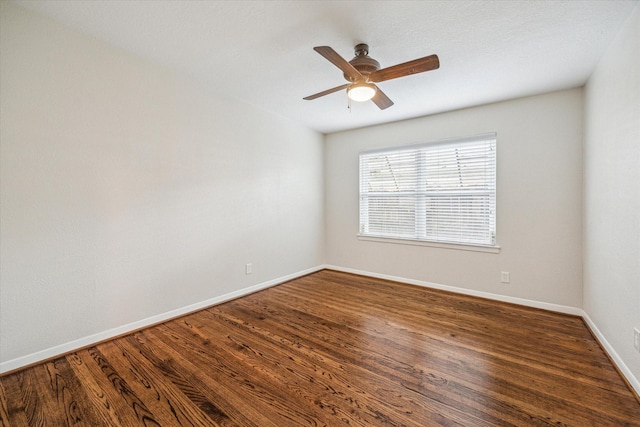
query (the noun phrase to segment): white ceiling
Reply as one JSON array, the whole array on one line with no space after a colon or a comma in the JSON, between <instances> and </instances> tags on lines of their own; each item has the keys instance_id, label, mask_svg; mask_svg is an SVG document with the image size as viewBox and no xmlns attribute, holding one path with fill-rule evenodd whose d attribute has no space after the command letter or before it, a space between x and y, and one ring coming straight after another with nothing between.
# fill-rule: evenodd
<instances>
[{"instance_id":1,"label":"white ceiling","mask_svg":"<svg viewBox=\"0 0 640 427\"><path fill-rule=\"evenodd\" d=\"M49 0L45 1L15 1L21 5L153 61L188 74L222 92L325 133L399 120L513 98L583 85L624 21L638 4L638 0L537 1L157 1ZM306 102L302 97L345 83L341 71L311 49L315 46L330 45L347 60L352 59L354 44L369 43L369 54L385 67L435 53L440 57L440 69L378 84L396 104L382 112L372 103L353 103L349 112L345 91Z\"/></svg>"}]
</instances>

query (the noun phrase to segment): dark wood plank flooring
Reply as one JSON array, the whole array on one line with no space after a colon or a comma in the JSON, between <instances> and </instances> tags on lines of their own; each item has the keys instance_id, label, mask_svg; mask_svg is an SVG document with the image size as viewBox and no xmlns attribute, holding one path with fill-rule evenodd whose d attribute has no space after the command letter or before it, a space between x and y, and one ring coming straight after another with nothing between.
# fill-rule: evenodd
<instances>
[{"instance_id":1,"label":"dark wood plank flooring","mask_svg":"<svg viewBox=\"0 0 640 427\"><path fill-rule=\"evenodd\" d=\"M640 426L640 405L580 318L326 270L226 303L0 377L0 424L4 426L245 426L268 427L303 426Z\"/></svg>"}]
</instances>

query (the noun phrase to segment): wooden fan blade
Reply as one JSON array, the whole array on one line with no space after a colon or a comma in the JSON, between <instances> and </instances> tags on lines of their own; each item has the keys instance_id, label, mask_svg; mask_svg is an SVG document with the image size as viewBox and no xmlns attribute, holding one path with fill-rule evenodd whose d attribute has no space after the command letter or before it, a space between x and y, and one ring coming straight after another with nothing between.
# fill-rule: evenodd
<instances>
[{"instance_id":1,"label":"wooden fan blade","mask_svg":"<svg viewBox=\"0 0 640 427\"><path fill-rule=\"evenodd\" d=\"M394 105L394 103L380 88L376 86L376 93L371 100L382 110L383 110Z\"/></svg>"},{"instance_id":2,"label":"wooden fan blade","mask_svg":"<svg viewBox=\"0 0 640 427\"><path fill-rule=\"evenodd\" d=\"M335 65L354 81L363 79L362 74L347 61L343 58L334 50L328 46L320 46L312 48L317 52Z\"/></svg>"},{"instance_id":3,"label":"wooden fan blade","mask_svg":"<svg viewBox=\"0 0 640 427\"><path fill-rule=\"evenodd\" d=\"M345 89L351 85L351 84L348 83L343 85L326 90L309 96L302 98L305 100L312 100L332 93Z\"/></svg>"},{"instance_id":4,"label":"wooden fan blade","mask_svg":"<svg viewBox=\"0 0 640 427\"><path fill-rule=\"evenodd\" d=\"M380 82L406 76L413 74L424 72L439 68L439 59L437 55L431 55L426 57L421 58L378 70L370 74L368 78L370 82Z\"/></svg>"}]
</instances>

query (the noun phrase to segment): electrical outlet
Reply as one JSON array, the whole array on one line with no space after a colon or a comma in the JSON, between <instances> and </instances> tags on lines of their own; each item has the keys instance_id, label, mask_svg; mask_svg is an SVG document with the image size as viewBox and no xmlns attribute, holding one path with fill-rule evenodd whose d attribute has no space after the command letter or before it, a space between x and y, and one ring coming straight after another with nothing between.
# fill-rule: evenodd
<instances>
[{"instance_id":1,"label":"electrical outlet","mask_svg":"<svg viewBox=\"0 0 640 427\"><path fill-rule=\"evenodd\" d=\"M252 274L252 263L247 263L245 266L245 274L248 275Z\"/></svg>"},{"instance_id":2,"label":"electrical outlet","mask_svg":"<svg viewBox=\"0 0 640 427\"><path fill-rule=\"evenodd\" d=\"M510 273L508 272L502 271L501 274L501 283L510 283Z\"/></svg>"},{"instance_id":3,"label":"electrical outlet","mask_svg":"<svg viewBox=\"0 0 640 427\"><path fill-rule=\"evenodd\" d=\"M634 328L634 347L636 350L636 351L640 352L640 331L638 328Z\"/></svg>"}]
</instances>

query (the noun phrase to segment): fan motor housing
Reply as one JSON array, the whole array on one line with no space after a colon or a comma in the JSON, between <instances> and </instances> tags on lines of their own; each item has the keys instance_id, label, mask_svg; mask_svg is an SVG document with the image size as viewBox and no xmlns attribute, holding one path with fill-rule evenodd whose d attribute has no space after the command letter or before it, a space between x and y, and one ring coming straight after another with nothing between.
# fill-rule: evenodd
<instances>
[{"instance_id":1,"label":"fan motor housing","mask_svg":"<svg viewBox=\"0 0 640 427\"><path fill-rule=\"evenodd\" d=\"M355 46L355 57L348 62L361 73L365 77L381 68L378 61L368 56L368 45L364 44L359 44ZM353 81L348 75L344 74L345 79L349 81Z\"/></svg>"}]
</instances>

